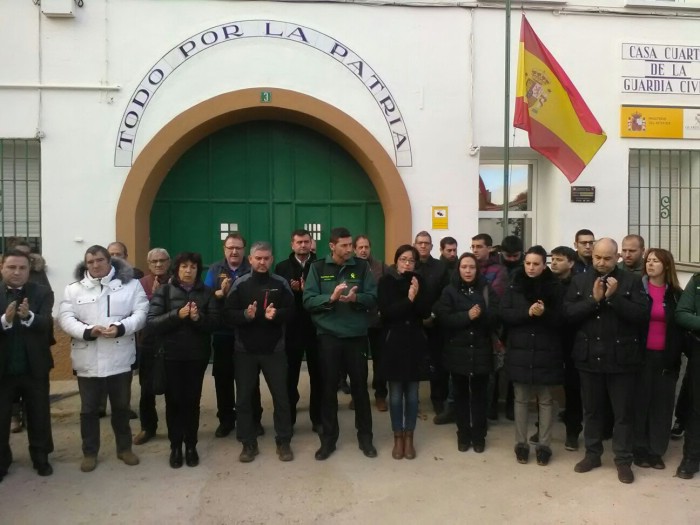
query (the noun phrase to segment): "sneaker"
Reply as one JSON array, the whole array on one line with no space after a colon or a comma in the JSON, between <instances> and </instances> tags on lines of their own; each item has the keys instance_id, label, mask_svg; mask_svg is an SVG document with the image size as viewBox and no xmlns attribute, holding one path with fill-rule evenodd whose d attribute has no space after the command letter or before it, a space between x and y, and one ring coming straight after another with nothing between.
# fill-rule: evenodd
<instances>
[{"instance_id":1,"label":"sneaker","mask_svg":"<svg viewBox=\"0 0 700 525\"><path fill-rule=\"evenodd\" d=\"M536 458L538 466L547 466L552 455L551 450L547 447L538 447L536 450Z\"/></svg>"},{"instance_id":2,"label":"sneaker","mask_svg":"<svg viewBox=\"0 0 700 525\"><path fill-rule=\"evenodd\" d=\"M671 430L671 439L676 440L682 439L684 437L685 429L683 424L677 419L676 419L673 426Z\"/></svg>"},{"instance_id":3,"label":"sneaker","mask_svg":"<svg viewBox=\"0 0 700 525\"><path fill-rule=\"evenodd\" d=\"M633 483L634 479L634 474L629 464L618 464L617 467L618 474L618 478L620 482L625 484L629 484Z\"/></svg>"},{"instance_id":4,"label":"sneaker","mask_svg":"<svg viewBox=\"0 0 700 525\"><path fill-rule=\"evenodd\" d=\"M291 461L295 458L288 442L282 442L277 445L277 453L279 460L285 462Z\"/></svg>"},{"instance_id":5,"label":"sneaker","mask_svg":"<svg viewBox=\"0 0 700 525\"><path fill-rule=\"evenodd\" d=\"M591 471L592 469L600 467L602 465L600 457L594 456L589 456L587 455L579 462L574 466L574 471L578 473L585 473Z\"/></svg>"},{"instance_id":6,"label":"sneaker","mask_svg":"<svg viewBox=\"0 0 700 525\"><path fill-rule=\"evenodd\" d=\"M141 430L133 439L133 445L141 445L146 443L152 439L155 435L155 432L145 431L147 430Z\"/></svg>"},{"instance_id":7,"label":"sneaker","mask_svg":"<svg viewBox=\"0 0 700 525\"><path fill-rule=\"evenodd\" d=\"M79 469L83 472L91 472L95 470L97 463L96 456L85 456L82 461Z\"/></svg>"},{"instance_id":8,"label":"sneaker","mask_svg":"<svg viewBox=\"0 0 700 525\"><path fill-rule=\"evenodd\" d=\"M130 466L134 466L139 464L139 458L130 450L126 450L117 454L118 459L122 460L125 464Z\"/></svg>"},{"instance_id":9,"label":"sneaker","mask_svg":"<svg viewBox=\"0 0 700 525\"><path fill-rule=\"evenodd\" d=\"M696 473L700 470L700 462L697 460L695 460L684 457L676 472L676 476L682 479L692 479Z\"/></svg>"},{"instance_id":10,"label":"sneaker","mask_svg":"<svg viewBox=\"0 0 700 525\"><path fill-rule=\"evenodd\" d=\"M571 435L567 435L565 442L565 449L568 451L577 451L579 448L579 438L578 434L574 435L573 434Z\"/></svg>"},{"instance_id":11,"label":"sneaker","mask_svg":"<svg viewBox=\"0 0 700 525\"><path fill-rule=\"evenodd\" d=\"M251 444L244 444L242 451L239 456L239 461L244 463L248 463L254 461L255 457L259 454L259 451L257 443Z\"/></svg>"},{"instance_id":12,"label":"sneaker","mask_svg":"<svg viewBox=\"0 0 700 525\"><path fill-rule=\"evenodd\" d=\"M529 446L526 444L516 444L515 449L516 459L518 463L523 464L527 464L529 457Z\"/></svg>"}]
</instances>

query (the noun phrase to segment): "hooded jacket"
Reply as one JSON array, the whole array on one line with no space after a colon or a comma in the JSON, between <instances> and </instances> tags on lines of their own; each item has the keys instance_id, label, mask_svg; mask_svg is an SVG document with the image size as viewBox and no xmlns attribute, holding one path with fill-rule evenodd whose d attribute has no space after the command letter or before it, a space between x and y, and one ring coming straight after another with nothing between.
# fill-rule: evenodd
<instances>
[{"instance_id":1,"label":"hooded jacket","mask_svg":"<svg viewBox=\"0 0 700 525\"><path fill-rule=\"evenodd\" d=\"M111 258L112 267L108 275L100 279L94 279L89 276L84 262L79 263L75 270L76 281L66 286L59 310L59 322L61 327L71 338L71 356L73 369L79 377L107 377L130 371L136 356L135 333L145 326L148 309L148 299L139 281L133 278L133 270L126 262L117 258ZM114 324L119 330L116 338L92 337L89 332L97 325L108 327Z\"/></svg>"}]
</instances>

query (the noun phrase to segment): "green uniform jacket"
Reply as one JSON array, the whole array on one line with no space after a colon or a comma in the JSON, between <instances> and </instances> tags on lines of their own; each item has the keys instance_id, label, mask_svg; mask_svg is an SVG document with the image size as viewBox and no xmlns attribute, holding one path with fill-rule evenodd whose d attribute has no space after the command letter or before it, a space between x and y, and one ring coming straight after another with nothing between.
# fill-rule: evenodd
<instances>
[{"instance_id":1,"label":"green uniform jacket","mask_svg":"<svg viewBox=\"0 0 700 525\"><path fill-rule=\"evenodd\" d=\"M367 311L376 306L377 292L376 282L366 261L352 257L342 265L337 265L330 256L312 263L304 288L303 299L304 308L309 311L318 334L329 334L341 338L366 336L368 327ZM352 287L357 286L357 302L331 302L330 298L337 285L344 282L348 285L345 295Z\"/></svg>"},{"instance_id":2,"label":"green uniform jacket","mask_svg":"<svg viewBox=\"0 0 700 525\"><path fill-rule=\"evenodd\" d=\"M691 277L679 299L677 305L675 312L675 321L682 327L700 334L700 272Z\"/></svg>"}]
</instances>

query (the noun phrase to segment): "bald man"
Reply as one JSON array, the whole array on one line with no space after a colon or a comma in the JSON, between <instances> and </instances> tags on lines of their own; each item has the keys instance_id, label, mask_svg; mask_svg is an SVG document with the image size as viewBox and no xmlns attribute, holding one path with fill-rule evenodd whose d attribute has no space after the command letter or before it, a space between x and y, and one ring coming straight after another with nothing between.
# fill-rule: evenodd
<instances>
[{"instance_id":1,"label":"bald man","mask_svg":"<svg viewBox=\"0 0 700 525\"><path fill-rule=\"evenodd\" d=\"M564 314L576 330L572 358L580 374L584 416L584 436L586 455L575 467L575 472L584 473L601 466L605 410L607 402L611 404L614 416L612 446L620 483L631 483L635 480L631 467L633 460L633 413L635 376L642 362L644 349L643 342L648 326L650 309L640 276L616 267L619 256L617 243L608 237L595 242L592 254L592 270L574 277L564 299Z\"/></svg>"}]
</instances>

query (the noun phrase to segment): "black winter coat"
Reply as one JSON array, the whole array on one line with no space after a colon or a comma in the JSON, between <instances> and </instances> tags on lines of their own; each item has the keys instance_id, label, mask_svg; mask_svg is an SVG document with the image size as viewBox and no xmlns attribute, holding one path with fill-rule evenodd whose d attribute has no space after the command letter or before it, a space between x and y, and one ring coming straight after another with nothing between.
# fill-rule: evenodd
<instances>
[{"instance_id":1,"label":"black winter coat","mask_svg":"<svg viewBox=\"0 0 700 525\"><path fill-rule=\"evenodd\" d=\"M681 290L675 290L672 286L667 286L665 291L664 300L664 309L666 324L665 350L663 350L665 363L664 368L678 374L681 366L681 357L682 353L687 353L687 344L688 340L686 330L679 326L675 320L675 315L677 304L682 292ZM648 277L644 275L643 280L644 287L648 294ZM652 301L650 296L649 301L650 312L652 305Z\"/></svg>"},{"instance_id":2,"label":"black winter coat","mask_svg":"<svg viewBox=\"0 0 700 525\"><path fill-rule=\"evenodd\" d=\"M165 353L165 359L181 361L196 360L208 360L210 356L210 334L219 327L220 319L219 306L212 289L199 282L189 292L182 288L178 284L170 283L160 286L151 299L147 320L147 330L159 338L164 347ZM178 315L178 311L190 301L195 302L199 311L199 319L195 322L189 318L181 319Z\"/></svg>"},{"instance_id":3,"label":"black winter coat","mask_svg":"<svg viewBox=\"0 0 700 525\"><path fill-rule=\"evenodd\" d=\"M499 314L507 329L506 352L506 364L510 379L517 383L541 385L551 385L562 384L564 380L564 363L559 330L562 320L561 307L562 295L559 281L547 267L540 276L531 279L521 267L513 273L513 277L501 301ZM544 302L544 313L540 316L529 316L529 308L538 301Z\"/></svg>"},{"instance_id":4,"label":"black winter coat","mask_svg":"<svg viewBox=\"0 0 700 525\"><path fill-rule=\"evenodd\" d=\"M303 308L303 290L297 291L293 291L295 307L293 313L287 318L286 344L294 349L311 347L315 346L316 330L312 321L310 313ZM291 281L294 280L298 281L307 279L311 265L316 259L316 255L311 253L309 259L303 268L297 260L293 251L289 256L287 260L282 261L276 265L274 273L282 277L287 281L291 289Z\"/></svg>"},{"instance_id":5,"label":"black winter coat","mask_svg":"<svg viewBox=\"0 0 700 525\"><path fill-rule=\"evenodd\" d=\"M384 328L384 340L381 353L380 368L383 377L389 381L418 381L428 379L429 371L426 365L428 356L427 338L422 325L422 320L430 315L431 307L422 277L418 276L419 290L413 302L408 299L408 292L414 273L400 275L393 265L378 282L378 306Z\"/></svg>"},{"instance_id":6,"label":"black winter coat","mask_svg":"<svg viewBox=\"0 0 700 525\"><path fill-rule=\"evenodd\" d=\"M593 269L582 274L575 275L564 299L563 310L568 322L576 326L576 332L572 357L577 368L584 371L600 373L631 373L637 371L643 360L644 347L650 316L649 300L642 283L641 276L616 268L609 275L618 280L617 291L609 298L597 303L592 295L594 281L602 275Z\"/></svg>"},{"instance_id":7,"label":"black winter coat","mask_svg":"<svg viewBox=\"0 0 700 525\"><path fill-rule=\"evenodd\" d=\"M473 283L465 283L457 271L452 274L450 284L444 288L438 301L433 308L439 328L443 335L444 342L443 351L443 362L446 369L450 372L463 375L489 374L493 368L493 354L492 335L495 331L496 317L495 313L498 309L498 296L481 276ZM482 314L474 320L470 320L468 312L475 304L482 308Z\"/></svg>"}]
</instances>

